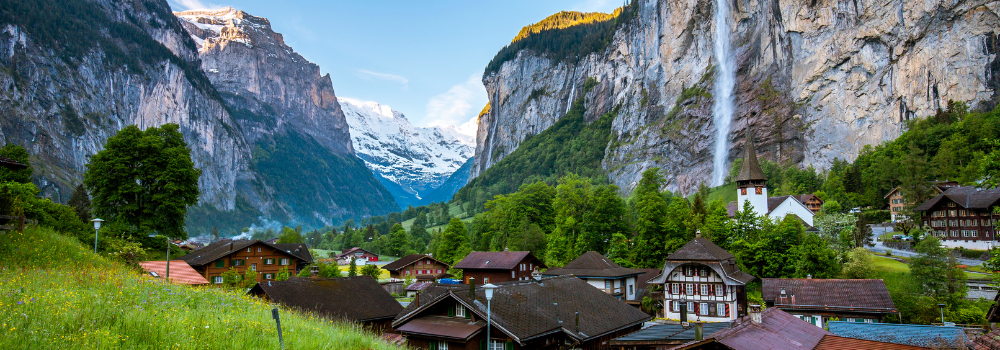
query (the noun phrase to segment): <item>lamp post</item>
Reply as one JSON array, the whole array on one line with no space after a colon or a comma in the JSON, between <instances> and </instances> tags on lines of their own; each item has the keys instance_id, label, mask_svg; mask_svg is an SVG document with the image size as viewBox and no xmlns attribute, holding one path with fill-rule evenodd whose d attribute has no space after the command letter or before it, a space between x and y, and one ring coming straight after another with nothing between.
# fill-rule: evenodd
<instances>
[{"instance_id":1,"label":"lamp post","mask_svg":"<svg viewBox=\"0 0 1000 350\"><path fill-rule=\"evenodd\" d=\"M944 306L945 308L945 304L941 303L940 303L936 305L938 306L940 311L941 317L942 326L946 325L945 324L944 316L943 311Z\"/></svg>"},{"instance_id":2,"label":"lamp post","mask_svg":"<svg viewBox=\"0 0 1000 350\"><path fill-rule=\"evenodd\" d=\"M487 350L492 349L490 329L491 319L491 300L493 296L493 291L498 286L489 283L483 286L488 305L487 312L487 339L486 337Z\"/></svg>"},{"instance_id":3,"label":"lamp post","mask_svg":"<svg viewBox=\"0 0 1000 350\"><path fill-rule=\"evenodd\" d=\"M99 218L96 218L91 220L95 229L95 238L94 249L95 255L97 252L97 244L99 228L100 228L101 224L104 220L103 220Z\"/></svg>"}]
</instances>

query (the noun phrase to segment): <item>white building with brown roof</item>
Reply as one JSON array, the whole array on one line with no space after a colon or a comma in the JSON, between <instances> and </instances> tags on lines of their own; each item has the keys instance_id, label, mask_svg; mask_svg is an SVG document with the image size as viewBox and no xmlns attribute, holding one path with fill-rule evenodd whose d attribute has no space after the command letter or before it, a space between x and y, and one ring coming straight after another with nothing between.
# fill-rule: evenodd
<instances>
[{"instance_id":1,"label":"white building with brown roof","mask_svg":"<svg viewBox=\"0 0 1000 350\"><path fill-rule=\"evenodd\" d=\"M646 271L639 269L624 268L595 251L589 251L564 266L560 268L551 268L540 274L544 277L551 277L569 275L582 279L592 286L622 300L629 301L635 301L638 295L637 284L637 277L646 273Z\"/></svg>"},{"instance_id":2,"label":"white building with brown roof","mask_svg":"<svg viewBox=\"0 0 1000 350\"><path fill-rule=\"evenodd\" d=\"M682 320L682 312L686 312L685 319L689 321L720 322L732 321L746 314L747 307L746 284L756 278L739 270L733 255L715 244L706 238L697 237L667 257L661 274L647 283L662 285L662 309L656 315L660 318Z\"/></svg>"},{"instance_id":3,"label":"white building with brown roof","mask_svg":"<svg viewBox=\"0 0 1000 350\"><path fill-rule=\"evenodd\" d=\"M737 187L737 201L727 203L727 210L731 218L736 212L744 210L744 206L749 204L750 208L759 216L765 216L777 221L781 220L788 215L795 215L808 225L812 226L815 212L800 200L804 198L812 199L816 196L793 196L768 197L768 192L766 184L767 179L760 165L755 151L750 132L748 127L747 132L742 167L736 179Z\"/></svg>"},{"instance_id":4,"label":"white building with brown roof","mask_svg":"<svg viewBox=\"0 0 1000 350\"><path fill-rule=\"evenodd\" d=\"M872 323L881 322L886 315L893 314L898 312L883 281L879 279L793 279L763 278L762 296L768 307L775 307L822 328L830 319L852 322L861 322Z\"/></svg>"}]
</instances>

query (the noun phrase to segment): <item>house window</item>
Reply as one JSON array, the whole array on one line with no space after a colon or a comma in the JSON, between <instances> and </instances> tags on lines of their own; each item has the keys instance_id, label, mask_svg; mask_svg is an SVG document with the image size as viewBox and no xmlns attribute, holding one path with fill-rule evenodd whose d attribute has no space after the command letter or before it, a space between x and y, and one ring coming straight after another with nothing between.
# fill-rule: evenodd
<instances>
[{"instance_id":1,"label":"house window","mask_svg":"<svg viewBox=\"0 0 1000 350\"><path fill-rule=\"evenodd\" d=\"M406 276L410 275L410 271L408 270L406 270L405 273L405 275L408 275Z\"/></svg>"},{"instance_id":2,"label":"house window","mask_svg":"<svg viewBox=\"0 0 1000 350\"><path fill-rule=\"evenodd\" d=\"M706 268L702 267L703 268L700 268L699 276L706 277L708 276L708 273Z\"/></svg>"},{"instance_id":3,"label":"house window","mask_svg":"<svg viewBox=\"0 0 1000 350\"><path fill-rule=\"evenodd\" d=\"M686 292L685 294L689 295L693 295L694 293L694 285L692 284L686 284L685 289L686 287Z\"/></svg>"},{"instance_id":4,"label":"house window","mask_svg":"<svg viewBox=\"0 0 1000 350\"><path fill-rule=\"evenodd\" d=\"M700 309L698 314L701 315L707 315L709 314L709 310L708 303L700 303L699 307Z\"/></svg>"},{"instance_id":5,"label":"house window","mask_svg":"<svg viewBox=\"0 0 1000 350\"><path fill-rule=\"evenodd\" d=\"M261 247L257 247L257 252L261 252Z\"/></svg>"},{"instance_id":6,"label":"house window","mask_svg":"<svg viewBox=\"0 0 1000 350\"><path fill-rule=\"evenodd\" d=\"M700 295L708 295L709 293L708 285L706 284L701 284L700 287Z\"/></svg>"},{"instance_id":7,"label":"house window","mask_svg":"<svg viewBox=\"0 0 1000 350\"><path fill-rule=\"evenodd\" d=\"M456 304L455 309L455 316L458 317L465 317L466 315L466 310L463 304Z\"/></svg>"},{"instance_id":8,"label":"house window","mask_svg":"<svg viewBox=\"0 0 1000 350\"><path fill-rule=\"evenodd\" d=\"M442 270L441 269L437 269L437 273L440 273L438 274L442 273Z\"/></svg>"},{"instance_id":9,"label":"house window","mask_svg":"<svg viewBox=\"0 0 1000 350\"><path fill-rule=\"evenodd\" d=\"M256 263L252 263L251 266L251 271L256 271L257 269L257 265Z\"/></svg>"},{"instance_id":10,"label":"house window","mask_svg":"<svg viewBox=\"0 0 1000 350\"><path fill-rule=\"evenodd\" d=\"M714 286L715 292L714 294L717 296L723 296L724 294L724 290L723 285L716 285Z\"/></svg>"},{"instance_id":11,"label":"house window","mask_svg":"<svg viewBox=\"0 0 1000 350\"><path fill-rule=\"evenodd\" d=\"M629 295L630 295L634 294L633 285L629 285L628 287L628 291Z\"/></svg>"},{"instance_id":12,"label":"house window","mask_svg":"<svg viewBox=\"0 0 1000 350\"><path fill-rule=\"evenodd\" d=\"M722 317L726 315L725 310L725 304L723 303L717 303L716 308L717 313L716 311L717 316L718 316Z\"/></svg>"},{"instance_id":13,"label":"house window","mask_svg":"<svg viewBox=\"0 0 1000 350\"><path fill-rule=\"evenodd\" d=\"M515 278L515 271L512 270L511 273L511 278Z\"/></svg>"},{"instance_id":14,"label":"house window","mask_svg":"<svg viewBox=\"0 0 1000 350\"><path fill-rule=\"evenodd\" d=\"M691 314L695 313L695 306L694 308L695 303L693 302L687 302L687 313L691 313Z\"/></svg>"},{"instance_id":15,"label":"house window","mask_svg":"<svg viewBox=\"0 0 1000 350\"><path fill-rule=\"evenodd\" d=\"M670 288L671 288L672 295L673 294L679 294L680 292L680 288L678 283L672 283Z\"/></svg>"},{"instance_id":16,"label":"house window","mask_svg":"<svg viewBox=\"0 0 1000 350\"><path fill-rule=\"evenodd\" d=\"M488 284L489 282L489 278L487 277L483 277L483 284Z\"/></svg>"},{"instance_id":17,"label":"house window","mask_svg":"<svg viewBox=\"0 0 1000 350\"><path fill-rule=\"evenodd\" d=\"M612 284L611 280L605 280L605 288L606 290L610 290L612 288Z\"/></svg>"},{"instance_id":18,"label":"house window","mask_svg":"<svg viewBox=\"0 0 1000 350\"><path fill-rule=\"evenodd\" d=\"M251 248L249 246L247 249L247 252L251 252Z\"/></svg>"},{"instance_id":19,"label":"house window","mask_svg":"<svg viewBox=\"0 0 1000 350\"><path fill-rule=\"evenodd\" d=\"M212 277L212 282L215 284L219 284L223 283L223 277L219 276L216 276Z\"/></svg>"},{"instance_id":20,"label":"house window","mask_svg":"<svg viewBox=\"0 0 1000 350\"><path fill-rule=\"evenodd\" d=\"M232 260L232 265L235 266L243 266L244 264L244 260L240 259L236 259Z\"/></svg>"},{"instance_id":21,"label":"house window","mask_svg":"<svg viewBox=\"0 0 1000 350\"><path fill-rule=\"evenodd\" d=\"M671 311L675 312L679 312L680 302L678 301L671 301Z\"/></svg>"},{"instance_id":22,"label":"house window","mask_svg":"<svg viewBox=\"0 0 1000 350\"><path fill-rule=\"evenodd\" d=\"M505 350L505 345L506 345L505 341L499 340L495 340L491 339L490 342L489 349L487 350Z\"/></svg>"},{"instance_id":23,"label":"house window","mask_svg":"<svg viewBox=\"0 0 1000 350\"><path fill-rule=\"evenodd\" d=\"M267 265L273 265L274 263L274 259L272 258L268 258L264 259L264 264Z\"/></svg>"},{"instance_id":24,"label":"house window","mask_svg":"<svg viewBox=\"0 0 1000 350\"><path fill-rule=\"evenodd\" d=\"M289 259L287 258L282 258L280 259L279 260L279 264L282 265L289 265Z\"/></svg>"},{"instance_id":25,"label":"house window","mask_svg":"<svg viewBox=\"0 0 1000 350\"><path fill-rule=\"evenodd\" d=\"M273 274L271 273L265 273L263 278L266 280L272 280L273 278Z\"/></svg>"},{"instance_id":26,"label":"house window","mask_svg":"<svg viewBox=\"0 0 1000 350\"><path fill-rule=\"evenodd\" d=\"M436 349L437 350L448 350L448 345L447 341L437 341L436 344L436 347L434 346L433 345L435 345L433 342L431 347L432 350Z\"/></svg>"},{"instance_id":27,"label":"house window","mask_svg":"<svg viewBox=\"0 0 1000 350\"><path fill-rule=\"evenodd\" d=\"M214 267L219 268L224 268L225 266L225 261L223 260L218 260L214 262Z\"/></svg>"}]
</instances>

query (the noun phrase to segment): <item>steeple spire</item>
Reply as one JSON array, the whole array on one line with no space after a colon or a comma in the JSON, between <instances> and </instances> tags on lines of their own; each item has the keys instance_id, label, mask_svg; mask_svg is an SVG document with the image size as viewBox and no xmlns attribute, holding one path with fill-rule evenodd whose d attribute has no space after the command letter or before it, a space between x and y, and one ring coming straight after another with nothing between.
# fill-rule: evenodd
<instances>
[{"instance_id":1,"label":"steeple spire","mask_svg":"<svg viewBox=\"0 0 1000 350\"><path fill-rule=\"evenodd\" d=\"M767 180L760 166L752 139L751 131L749 122L746 127L746 141L744 147L744 153L742 166L739 174L736 180L738 184L743 184L753 182L759 182L761 183Z\"/></svg>"}]
</instances>

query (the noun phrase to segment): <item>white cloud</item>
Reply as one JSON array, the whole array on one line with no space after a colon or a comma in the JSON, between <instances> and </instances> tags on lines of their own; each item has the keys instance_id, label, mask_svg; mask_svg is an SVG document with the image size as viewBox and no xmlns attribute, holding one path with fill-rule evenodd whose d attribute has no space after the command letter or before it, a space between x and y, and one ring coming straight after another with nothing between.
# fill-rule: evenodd
<instances>
[{"instance_id":1,"label":"white cloud","mask_svg":"<svg viewBox=\"0 0 1000 350\"><path fill-rule=\"evenodd\" d=\"M403 90L408 88L408 79L402 76L393 74L385 73L374 72L369 70L359 69L358 72L361 78L382 80L395 82L399 83L403 86Z\"/></svg>"},{"instance_id":2,"label":"white cloud","mask_svg":"<svg viewBox=\"0 0 1000 350\"><path fill-rule=\"evenodd\" d=\"M476 133L476 126L478 114L488 101L486 91L480 79L481 73L475 73L464 82L453 86L446 92L432 97L428 100L424 122L431 126L456 126L457 131L461 134L474 137Z\"/></svg>"}]
</instances>

